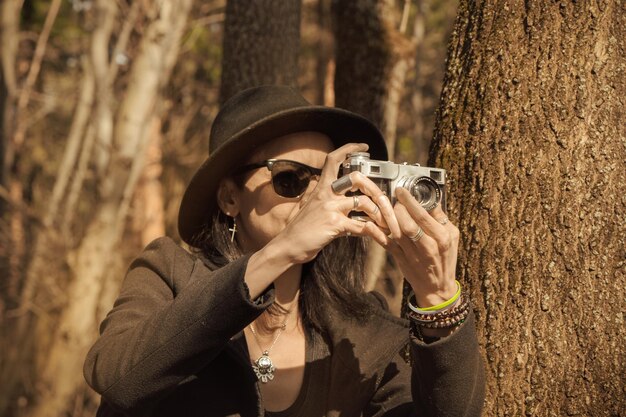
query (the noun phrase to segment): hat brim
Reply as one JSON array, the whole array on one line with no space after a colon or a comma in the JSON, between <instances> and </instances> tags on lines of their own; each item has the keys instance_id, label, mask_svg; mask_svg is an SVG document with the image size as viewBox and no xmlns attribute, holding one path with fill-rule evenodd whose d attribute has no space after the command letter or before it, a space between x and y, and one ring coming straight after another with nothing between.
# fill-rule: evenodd
<instances>
[{"instance_id":1,"label":"hat brim","mask_svg":"<svg viewBox=\"0 0 626 417\"><path fill-rule=\"evenodd\" d=\"M276 113L257 122L234 135L210 155L193 176L182 198L178 219L179 234L186 243L193 244L193 238L211 218L217 208L216 195L220 181L236 167L245 161L254 150L275 138L294 133L308 131L320 132L328 136L337 148L349 142L368 143L371 159L388 160L385 142L380 132L370 121L356 114L342 109L320 106L306 106Z\"/></svg>"}]
</instances>

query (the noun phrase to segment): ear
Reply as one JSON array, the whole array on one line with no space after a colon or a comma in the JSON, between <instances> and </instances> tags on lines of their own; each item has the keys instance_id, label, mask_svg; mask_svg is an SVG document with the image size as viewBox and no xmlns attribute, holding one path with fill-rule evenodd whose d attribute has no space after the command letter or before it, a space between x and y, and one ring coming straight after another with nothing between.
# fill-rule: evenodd
<instances>
[{"instance_id":1,"label":"ear","mask_svg":"<svg viewBox=\"0 0 626 417\"><path fill-rule=\"evenodd\" d=\"M217 192L217 202L220 209L223 213L231 217L236 217L239 213L240 209L239 204L239 195L240 191L239 189L231 178L226 178L221 181Z\"/></svg>"}]
</instances>

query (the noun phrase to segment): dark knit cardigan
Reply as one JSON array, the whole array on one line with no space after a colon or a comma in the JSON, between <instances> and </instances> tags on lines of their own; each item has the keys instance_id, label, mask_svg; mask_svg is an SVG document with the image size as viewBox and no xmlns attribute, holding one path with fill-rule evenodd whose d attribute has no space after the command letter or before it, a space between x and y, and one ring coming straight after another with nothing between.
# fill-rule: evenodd
<instances>
[{"instance_id":1,"label":"dark knit cardigan","mask_svg":"<svg viewBox=\"0 0 626 417\"><path fill-rule=\"evenodd\" d=\"M243 279L249 257L244 257L214 271L203 259L190 254L169 238L161 238L154 241L132 262L115 305L101 325L99 338L89 352L84 367L84 375L90 386L103 397L98 416L262 416L264 411L257 383L248 359L242 330L273 303L273 288L268 289L261 303L251 302ZM450 336L428 345L410 336L408 321L393 316L372 296L376 310L367 321L356 323L331 310L328 314L328 325L324 335L319 335L327 356L305 366L325 366L324 380L309 380L306 406L297 412L305 416L480 416L484 395L484 372L477 341L473 316ZM410 342L411 365L406 363L400 352Z\"/></svg>"}]
</instances>

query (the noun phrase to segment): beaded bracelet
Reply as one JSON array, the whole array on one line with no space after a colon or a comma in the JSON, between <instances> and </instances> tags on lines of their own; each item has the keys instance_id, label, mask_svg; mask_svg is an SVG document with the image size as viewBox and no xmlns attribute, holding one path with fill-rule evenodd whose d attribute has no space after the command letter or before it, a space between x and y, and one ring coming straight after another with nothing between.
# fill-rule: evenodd
<instances>
[{"instance_id":1,"label":"beaded bracelet","mask_svg":"<svg viewBox=\"0 0 626 417\"><path fill-rule=\"evenodd\" d=\"M419 322L428 323L439 321L452 317L456 316L460 314L469 308L469 299L465 297L461 297L458 304L453 307L449 309L440 311L434 314L430 314L418 313L412 311L408 313L409 317Z\"/></svg>"},{"instance_id":2,"label":"beaded bracelet","mask_svg":"<svg viewBox=\"0 0 626 417\"><path fill-rule=\"evenodd\" d=\"M412 311L408 313L409 319L415 324L424 328L451 328L459 326L465 321L469 314L470 310L470 304L469 299L465 297L461 297L460 302L452 308L448 310L441 311L435 314L425 314Z\"/></svg>"},{"instance_id":3,"label":"beaded bracelet","mask_svg":"<svg viewBox=\"0 0 626 417\"><path fill-rule=\"evenodd\" d=\"M428 328L434 328L438 329L443 328L451 328L459 326L466 320L469 314L469 310L464 310L459 314L455 316L444 319L431 322L427 323L418 323L421 327Z\"/></svg>"}]
</instances>

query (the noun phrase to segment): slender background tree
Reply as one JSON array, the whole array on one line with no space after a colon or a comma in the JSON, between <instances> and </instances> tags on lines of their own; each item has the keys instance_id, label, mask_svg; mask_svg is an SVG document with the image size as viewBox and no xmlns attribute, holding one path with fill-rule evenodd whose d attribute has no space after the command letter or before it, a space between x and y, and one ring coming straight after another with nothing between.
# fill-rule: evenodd
<instances>
[{"instance_id":1,"label":"slender background tree","mask_svg":"<svg viewBox=\"0 0 626 417\"><path fill-rule=\"evenodd\" d=\"M334 3L333 14L335 25L336 53L335 93L336 106L349 109L371 119L384 134L391 160L425 163L424 156L430 143L430 134L424 134L434 124L428 118L434 116L435 103L441 86L443 70L443 53L439 53L440 60L426 58L421 55L438 56L433 50L442 50L456 4L448 1L444 7L440 1L419 2L415 6L411 1L395 2L384 0L361 0ZM367 290L376 289L386 296L393 312L399 315L402 296L403 277L394 266L384 249L377 245L370 245L367 266L369 274ZM427 27L431 29L428 40L424 34ZM423 81L428 76L428 82Z\"/></svg>"},{"instance_id":2,"label":"slender background tree","mask_svg":"<svg viewBox=\"0 0 626 417\"><path fill-rule=\"evenodd\" d=\"M260 0L255 2L229 1L226 7L226 19L224 27L222 78L220 97L222 103L237 92L250 87L267 84L297 85L299 47L300 43L300 28L301 0Z\"/></svg>"}]
</instances>

